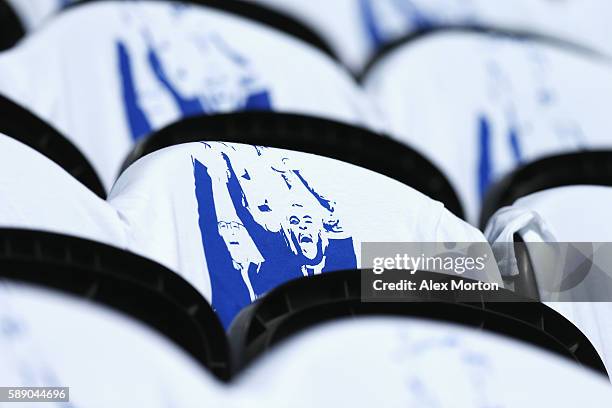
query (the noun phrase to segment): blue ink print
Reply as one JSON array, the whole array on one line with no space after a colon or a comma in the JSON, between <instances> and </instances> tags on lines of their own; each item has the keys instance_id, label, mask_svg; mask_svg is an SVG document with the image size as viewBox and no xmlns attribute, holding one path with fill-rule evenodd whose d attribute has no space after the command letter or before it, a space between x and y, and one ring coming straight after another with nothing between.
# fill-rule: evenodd
<instances>
[{"instance_id":1,"label":"blue ink print","mask_svg":"<svg viewBox=\"0 0 612 408\"><path fill-rule=\"evenodd\" d=\"M131 135L135 141L144 136L150 134L152 130L146 114L138 102L138 97L136 87L132 73L132 63L127 48L122 42L118 42L116 46L117 50L119 64L121 85L122 98L124 103L124 107Z\"/></svg>"},{"instance_id":2,"label":"blue ink print","mask_svg":"<svg viewBox=\"0 0 612 408\"><path fill-rule=\"evenodd\" d=\"M235 220L219 219L218 212L213 195L213 188L212 179L206 166L197 160L194 160L195 193L198 204L199 224L208 268L210 272L211 286L213 297L213 306L222 322L227 327L235 315L255 298L250 281L258 266L242 254L241 247L245 245L248 237L244 225Z\"/></svg>"},{"instance_id":3,"label":"blue ink print","mask_svg":"<svg viewBox=\"0 0 612 408\"><path fill-rule=\"evenodd\" d=\"M492 153L491 138L491 127L488 119L485 115L481 115L478 119L478 145L479 149L478 174L478 191L481 199L484 197L488 188L491 183L493 175Z\"/></svg>"},{"instance_id":4,"label":"blue ink print","mask_svg":"<svg viewBox=\"0 0 612 408\"><path fill-rule=\"evenodd\" d=\"M514 165L517 166L523 163L523 149L521 145L521 140L523 133L518 117L518 111L516 102L514 98L515 92L511 78L498 61L490 59L487 63L487 78L490 95L490 103L488 108L492 107L501 112L504 119L503 123L494 122L490 116L481 111L476 117L478 160L477 179L478 195L481 200L485 197L489 187L495 180L497 167L493 155L494 146L498 143L505 143L505 148Z\"/></svg>"},{"instance_id":5,"label":"blue ink print","mask_svg":"<svg viewBox=\"0 0 612 408\"><path fill-rule=\"evenodd\" d=\"M478 118L478 147L479 151L478 170L478 194L482 200L486 194L488 189L494 180L494 163L492 153L494 140L492 136L491 122L486 115L482 114ZM515 166L517 166L523 163L523 155L520 140L519 127L512 121L507 130L506 141Z\"/></svg>"},{"instance_id":6,"label":"blue ink print","mask_svg":"<svg viewBox=\"0 0 612 408\"><path fill-rule=\"evenodd\" d=\"M262 154L251 146L238 146L239 154L245 154L244 149L249 149L253 159L264 163L247 162L254 167L237 171L231 157L235 147L230 147L222 152L208 144L204 144L211 158L204 163L193 159L196 197L198 208L200 230L211 283L212 305L226 328L242 308L274 288L289 280L342 269L355 269L357 265L353 239L343 232L340 220L335 218L335 203L321 195L309 183L299 169L279 169L265 161L273 152ZM281 186L282 190L268 197L251 198L242 184L254 182L265 183L269 186ZM261 222L260 214L279 221L275 226Z\"/></svg>"},{"instance_id":7,"label":"blue ink print","mask_svg":"<svg viewBox=\"0 0 612 408\"><path fill-rule=\"evenodd\" d=\"M46 357L39 347L39 341L31 331L27 322L5 295L6 287L0 284L0 349L4 352L0 356L0 366L7 372L14 383L10 385L22 387L57 387L64 386L57 375L55 369L48 362ZM76 408L72 402L58 402L50 406L61 408Z\"/></svg>"},{"instance_id":8,"label":"blue ink print","mask_svg":"<svg viewBox=\"0 0 612 408\"><path fill-rule=\"evenodd\" d=\"M359 9L366 34L373 49L378 49L391 39L383 21L377 12L377 7L383 4L402 17L411 28L416 31L422 31L436 26L436 21L425 13L410 0L359 0Z\"/></svg>"},{"instance_id":9,"label":"blue ink print","mask_svg":"<svg viewBox=\"0 0 612 408\"><path fill-rule=\"evenodd\" d=\"M486 61L487 74L486 79L490 97L487 110L490 114L479 113L476 118L476 133L479 162L477 171L478 195L482 198L500 170L500 165L493 160L492 153L494 144L505 155L512 166L516 167L525 163L529 151L532 156L535 150L528 148L530 141L538 141L539 147L559 149L576 150L584 146L584 133L580 124L563 105L563 100L558 84L553 83L552 65L540 48L525 42L512 41L513 46L521 45L524 56L524 63L529 69L529 75L516 79L516 74L510 72L497 57L502 48L497 41L487 52L493 55ZM528 95L527 99L518 99L519 95ZM501 118L499 122L493 122L492 117ZM497 111L498 115L492 114L491 110Z\"/></svg>"},{"instance_id":10,"label":"blue ink print","mask_svg":"<svg viewBox=\"0 0 612 408\"><path fill-rule=\"evenodd\" d=\"M359 0L359 8L365 31L370 44L373 49L379 49L387 40L386 36L379 24L374 9L374 5L372 4L372 0Z\"/></svg>"},{"instance_id":11,"label":"blue ink print","mask_svg":"<svg viewBox=\"0 0 612 408\"><path fill-rule=\"evenodd\" d=\"M512 125L508 131L508 141L510 145L510 150L515 163L517 166L523 162L523 155L521 150L520 139L519 135L518 126Z\"/></svg>"},{"instance_id":12,"label":"blue ink print","mask_svg":"<svg viewBox=\"0 0 612 408\"><path fill-rule=\"evenodd\" d=\"M447 23L469 25L474 23L474 7L471 0L359 0L358 6L365 33L372 49L378 49L389 41L400 36L429 30Z\"/></svg>"},{"instance_id":13,"label":"blue ink print","mask_svg":"<svg viewBox=\"0 0 612 408\"><path fill-rule=\"evenodd\" d=\"M116 42L122 100L132 138L135 142L155 130L152 119L144 107L146 98L151 96L141 90L143 85L138 86L143 79L137 76L136 64L146 67L154 83L147 86L170 98L179 116L177 119L193 116L248 110L272 110L272 104L269 91L261 82L248 61L227 45L221 37L215 34L190 34L177 39L170 34L162 41L155 42L151 33L146 32L141 34L146 46L144 56L137 60L139 54L131 52L126 42L120 40ZM181 9L172 9L176 19L185 11Z\"/></svg>"}]
</instances>

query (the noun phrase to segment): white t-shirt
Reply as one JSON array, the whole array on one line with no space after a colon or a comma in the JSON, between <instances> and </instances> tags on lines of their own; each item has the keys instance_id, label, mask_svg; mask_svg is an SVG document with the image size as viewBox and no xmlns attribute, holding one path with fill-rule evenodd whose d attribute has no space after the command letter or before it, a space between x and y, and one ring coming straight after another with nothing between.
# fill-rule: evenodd
<instances>
[{"instance_id":1,"label":"white t-shirt","mask_svg":"<svg viewBox=\"0 0 612 408\"><path fill-rule=\"evenodd\" d=\"M362 318L324 324L300 333L277 346L239 377L237 384L244 398L255 395L264 398L268 406L286 406L288 401L295 407L329 406L396 407L438 407L442 408L547 406L552 407L605 406L612 401L612 390L608 382L589 371L551 354L512 340L459 326L395 317Z\"/></svg>"},{"instance_id":2,"label":"white t-shirt","mask_svg":"<svg viewBox=\"0 0 612 408\"><path fill-rule=\"evenodd\" d=\"M587 46L606 53L612 52L609 40L610 36L609 20L612 10L610 3L604 0L571 0L561 1L539 0L511 0L502 2L487 0L311 0L247 0L279 10L299 19L319 32L346 64L356 71L361 70L374 52L385 44L404 36L420 31L441 26L464 25L484 26L527 31L555 37Z\"/></svg>"},{"instance_id":3,"label":"white t-shirt","mask_svg":"<svg viewBox=\"0 0 612 408\"><path fill-rule=\"evenodd\" d=\"M203 142L185 144L160 150L137 161L121 175L110 194L109 201L127 227L129 248L177 271L209 300L226 326L240 309L282 282L329 271L359 268L361 260L361 242L485 242L482 233L450 213L441 204L394 180L362 168L331 159L298 152L247 145ZM480 272L470 277L486 281L501 282L497 269Z\"/></svg>"},{"instance_id":4,"label":"white t-shirt","mask_svg":"<svg viewBox=\"0 0 612 408\"><path fill-rule=\"evenodd\" d=\"M135 142L155 131L184 117L245 110L267 110L312 115L377 129L382 126L377 113L347 71L322 52L306 43L256 22L211 8L162 1L134 2L104 1L80 6L65 11L12 49L0 55L0 93L23 105L57 128L82 151L97 171L106 187L110 188L125 157Z\"/></svg>"},{"instance_id":5,"label":"white t-shirt","mask_svg":"<svg viewBox=\"0 0 612 408\"><path fill-rule=\"evenodd\" d=\"M0 344L2 348L0 382L14 387L70 387L70 406L105 407L200 407L203 403L225 407L264 406L268 407L342 405L399 407L414 406L460 407L489 406L520 407L538 405L561 407L588 406L606 406L612 398L609 382L569 362L514 341L456 326L402 318L366 318L323 325L299 334L266 354L230 385L222 385L168 340L137 322L108 309L65 295L12 282L0 281ZM52 408L66 405L45 403Z\"/></svg>"},{"instance_id":6,"label":"white t-shirt","mask_svg":"<svg viewBox=\"0 0 612 408\"><path fill-rule=\"evenodd\" d=\"M518 166L550 155L582 150L612 147L612 118L607 108L612 102L612 70L606 60L542 42L481 34L452 32L431 35L411 44L399 48L377 64L367 77L365 84L367 91L378 104L385 115L392 136L414 147L442 169L457 191L471 223L477 221L482 199L491 185Z\"/></svg>"},{"instance_id":7,"label":"white t-shirt","mask_svg":"<svg viewBox=\"0 0 612 408\"><path fill-rule=\"evenodd\" d=\"M491 243L502 274L508 276L519 274L514 251L513 240L514 234L518 233L525 242L542 300L562 314L580 328L590 340L600 354L608 370L612 372L612 329L609 323L609 318L612 311L612 253L610 247L612 240L612 188L597 186L570 186L551 189L529 195L518 200L511 206L499 209L489 221L485 234Z\"/></svg>"},{"instance_id":8,"label":"white t-shirt","mask_svg":"<svg viewBox=\"0 0 612 408\"><path fill-rule=\"evenodd\" d=\"M610 31L607 23L611 12L609 3L604 0L571 0L561 1L539 0L513 0L500 3L487 0L332 0L245 0L266 6L296 18L320 33L347 65L355 71L360 70L372 54L383 45L403 36L434 27L453 25L481 25L508 29L525 30L581 44L609 54L612 48L609 43ZM80 0L5 0L15 9L27 31L32 31L66 6Z\"/></svg>"},{"instance_id":9,"label":"white t-shirt","mask_svg":"<svg viewBox=\"0 0 612 408\"><path fill-rule=\"evenodd\" d=\"M211 303L226 326L240 310L258 297L287 280L337 270L359 268L362 242L486 242L482 233L445 210L443 205L396 181L368 170L327 158L301 153L246 145L215 143L190 143L167 148L144 157L128 168L117 182L107 201L100 199L58 166L34 150L6 136L0 136L0 197L0 226L48 231L85 238L115 246L157 261L184 277ZM487 281L502 282L499 273L496 268L471 277Z\"/></svg>"},{"instance_id":10,"label":"white t-shirt","mask_svg":"<svg viewBox=\"0 0 612 408\"><path fill-rule=\"evenodd\" d=\"M7 136L0 133L0 226L6 228L19 228L50 231L80 237L123 248L126 246L125 227L114 209L56 164L31 148Z\"/></svg>"},{"instance_id":11,"label":"white t-shirt","mask_svg":"<svg viewBox=\"0 0 612 408\"><path fill-rule=\"evenodd\" d=\"M0 385L15 387L70 387L69 394L70 403L46 403L41 405L52 407L87 407L96 408L145 406L150 407L200 407L203 401L214 406L229 406L224 387L191 357L158 333L134 320L101 306L55 292L0 280L0 367Z\"/></svg>"}]
</instances>

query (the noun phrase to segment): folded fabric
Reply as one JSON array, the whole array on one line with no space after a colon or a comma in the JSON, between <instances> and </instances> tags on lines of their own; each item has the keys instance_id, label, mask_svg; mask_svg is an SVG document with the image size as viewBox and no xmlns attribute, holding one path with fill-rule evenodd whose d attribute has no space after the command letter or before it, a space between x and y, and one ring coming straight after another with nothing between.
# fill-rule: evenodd
<instances>
[{"instance_id":1,"label":"folded fabric","mask_svg":"<svg viewBox=\"0 0 612 408\"><path fill-rule=\"evenodd\" d=\"M79 6L65 11L11 50L0 54L0 93L31 110L58 129L80 148L100 175L106 187L110 188L123 160L135 142L163 127L184 117L245 110L268 110L308 114L378 129L382 126L375 110L347 72L324 53L304 42L250 20L208 7L172 2L151 1L137 2L103 1Z\"/></svg>"},{"instance_id":2,"label":"folded fabric","mask_svg":"<svg viewBox=\"0 0 612 408\"><path fill-rule=\"evenodd\" d=\"M354 269L360 267L362 242L483 242L482 234L450 213L439 203L396 181L368 170L334 160L304 153L247 145L203 142L178 145L146 156L129 167L118 180L109 196L109 202L118 213L128 229L128 247L177 271L203 293L227 326L240 309L279 284L288 280L335 270ZM479 272L475 279L500 282L498 270Z\"/></svg>"},{"instance_id":3,"label":"folded fabric","mask_svg":"<svg viewBox=\"0 0 612 408\"><path fill-rule=\"evenodd\" d=\"M513 242L515 234L519 234L525 241L541 243L607 243L612 242L612 229L606 227L612 224L612 214L609 209L612 204L612 187L596 186L569 186L549 189L526 196L518 200L511 206L498 210L490 220L485 231L486 238L492 243L494 250L501 249L496 258L500 264L506 262L515 255L507 242ZM501 267L500 271L506 276L516 275L519 270ZM508 255L502 257L503 252ZM601 253L602 258L606 254Z\"/></svg>"},{"instance_id":4,"label":"folded fabric","mask_svg":"<svg viewBox=\"0 0 612 408\"><path fill-rule=\"evenodd\" d=\"M120 218L114 209L56 164L33 149L7 136L0 134L0 214L0 223L2 227L46 230L80 237L119 247L125 249L127 243L125 229Z\"/></svg>"},{"instance_id":5,"label":"folded fabric","mask_svg":"<svg viewBox=\"0 0 612 408\"><path fill-rule=\"evenodd\" d=\"M470 222L476 222L482 200L491 185L518 166L543 157L560 153L612 147L612 120L606 109L612 101L612 69L605 59L540 41L505 36L460 32L430 34L416 42L400 47L376 64L366 79L365 86L385 114L392 136L415 147L444 171L459 194Z\"/></svg>"},{"instance_id":6,"label":"folded fabric","mask_svg":"<svg viewBox=\"0 0 612 408\"><path fill-rule=\"evenodd\" d=\"M177 272L199 290L212 305L226 326L243 307L286 280L361 266L361 242L486 242L482 233L448 212L443 205L396 181L368 170L327 158L297 152L247 145L216 143L190 143L167 148L146 156L129 167L116 183L107 202L97 197L55 164L28 147L4 136L0 140L2 154L0 180L0 226L43 230L88 238L134 252L154 260ZM502 283L497 269L479 272L471 278Z\"/></svg>"},{"instance_id":7,"label":"folded fabric","mask_svg":"<svg viewBox=\"0 0 612 408\"><path fill-rule=\"evenodd\" d=\"M364 407L382 403L387 407L425 406L450 407L496 406L513 407L548 404L559 407L597 406L612 402L609 383L589 371L557 357L504 338L453 325L403 318L378 317L328 323L303 332L272 350L229 385L221 384L174 345L140 323L100 306L52 291L0 280L0 346L4 352L0 356L0 382L16 387L69 387L69 405L95 407L129 407L145 403L150 407L195 407L204 404L228 407L273 407L353 404ZM306 381L318 392L310 392L302 386ZM560 383L571 383L572 387L559 387ZM67 404L46 402L52 407Z\"/></svg>"},{"instance_id":8,"label":"folded fabric","mask_svg":"<svg viewBox=\"0 0 612 408\"><path fill-rule=\"evenodd\" d=\"M244 397L256 395L265 398L266 406L280 406L282 402L291 401L291 406L301 407L324 406L449 407L503 406L508 407L543 406L565 407L605 405L612 397L609 383L591 372L553 355L501 337L453 325L401 318L377 317L329 323L314 328L289 339L258 361L238 379L237 384ZM559 384L572 384L561 388ZM306 382L310 389L303 388Z\"/></svg>"},{"instance_id":9,"label":"folded fabric","mask_svg":"<svg viewBox=\"0 0 612 408\"><path fill-rule=\"evenodd\" d=\"M584 45L607 53L611 52L608 23L612 10L609 3L598 0L566 1L528 0L514 0L494 3L489 0L335 0L331 2L324 0L249 0L287 13L316 29L332 46L344 62L356 71L361 70L372 55L386 45L402 37L432 29L451 26L479 26L526 31L554 37Z\"/></svg>"},{"instance_id":10,"label":"folded fabric","mask_svg":"<svg viewBox=\"0 0 612 408\"><path fill-rule=\"evenodd\" d=\"M13 387L70 387L64 403L45 403L52 407L78 406L97 407L129 407L145 405L149 407L198 407L204 401L215 406L225 406L224 390L220 383L174 344L140 323L101 306L52 291L0 280L0 367L0 384Z\"/></svg>"},{"instance_id":11,"label":"folded fabric","mask_svg":"<svg viewBox=\"0 0 612 408\"><path fill-rule=\"evenodd\" d=\"M550 306L565 316L584 332L600 354L609 372L612 368L612 332L608 320L612 307L612 252L610 248L612 240L612 188L597 186L571 186L551 189L529 195L516 201L512 206L500 209L489 222L485 234L492 245L501 273L505 276L516 276L526 272L517 265L514 243L516 233L524 241L540 296Z\"/></svg>"}]
</instances>

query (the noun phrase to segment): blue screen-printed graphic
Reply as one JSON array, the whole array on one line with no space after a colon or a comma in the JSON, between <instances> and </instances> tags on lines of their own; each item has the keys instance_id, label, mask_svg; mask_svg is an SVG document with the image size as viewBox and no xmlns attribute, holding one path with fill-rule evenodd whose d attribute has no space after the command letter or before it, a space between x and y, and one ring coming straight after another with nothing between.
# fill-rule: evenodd
<instances>
[{"instance_id":1,"label":"blue screen-printed graphic","mask_svg":"<svg viewBox=\"0 0 612 408\"><path fill-rule=\"evenodd\" d=\"M363 27L371 49L377 49L396 37L415 32L423 31L446 24L474 24L474 7L471 0L358 0L358 6Z\"/></svg>"},{"instance_id":2,"label":"blue screen-printed graphic","mask_svg":"<svg viewBox=\"0 0 612 408\"><path fill-rule=\"evenodd\" d=\"M502 154L510 163L510 168L515 168L527 162L526 147L529 143L545 148L581 149L587 144L579 121L563 105L563 97L560 92L561 85L553 82L551 73L553 65L542 51L526 42L521 42L525 49L521 51L529 76L519 76L503 66L505 65L494 55L500 52L499 46L492 48L494 54L487 62L487 74L486 78L491 96L487 107L481 110L476 117L476 132L478 155L477 178L479 199L484 197L490 186L500 175L500 166L495 160L494 150Z\"/></svg>"},{"instance_id":3,"label":"blue screen-printed graphic","mask_svg":"<svg viewBox=\"0 0 612 408\"><path fill-rule=\"evenodd\" d=\"M372 48L378 49L391 39L383 23L376 12L377 5L380 6L381 0L362 0L358 0L363 25ZM405 19L408 25L416 31L428 29L436 25L436 21L432 17L421 10L410 0L382 0L386 3Z\"/></svg>"},{"instance_id":4,"label":"blue screen-printed graphic","mask_svg":"<svg viewBox=\"0 0 612 408\"><path fill-rule=\"evenodd\" d=\"M60 381L55 370L49 363L38 344L38 340L34 336L24 318L8 299L6 287L0 282L0 351L0 365L11 381L10 386L17 387L63 387L68 385ZM46 402L45 406L57 408L75 408L76 404L69 402Z\"/></svg>"},{"instance_id":5,"label":"blue screen-printed graphic","mask_svg":"<svg viewBox=\"0 0 612 408\"><path fill-rule=\"evenodd\" d=\"M144 53L136 47L133 52L126 41L118 40L116 46L122 99L126 117L132 138L136 141L156 130L151 116L155 113L148 113L145 106L146 98L153 98L151 89L171 100L174 107L178 114L177 120L184 117L245 110L269 110L273 108L269 91L261 82L248 60L231 48L220 36L211 33L187 35L180 38L174 38L175 33L171 33L162 41L154 41L151 35L145 32L141 35L146 48ZM143 74L143 69L136 66L143 67L146 72L146 79L140 78ZM141 82L146 80L153 81L145 86Z\"/></svg>"},{"instance_id":6,"label":"blue screen-printed graphic","mask_svg":"<svg viewBox=\"0 0 612 408\"><path fill-rule=\"evenodd\" d=\"M434 376L422 375L427 371L426 367L430 367L443 356L450 366L461 369L464 377L458 380L464 392L462 398L468 397L473 407L482 408L503 407L497 402L499 398L494 387L499 371L495 365L495 360L478 348L469 338L459 333L439 334L423 336L415 335L416 330L402 329L397 333L396 346L390 352L393 360L399 367L405 367L405 378L404 382L415 406L426 408L435 408L447 406L447 400L440 397L436 382L440 380Z\"/></svg>"},{"instance_id":7,"label":"blue screen-printed graphic","mask_svg":"<svg viewBox=\"0 0 612 408\"><path fill-rule=\"evenodd\" d=\"M279 169L265 162L266 154L252 146L239 146L238 149L250 149L255 161L261 161L265 164L249 161L246 168L243 161L238 172L231 158L232 148L223 153L205 144L211 156L219 156L204 163L196 159L193 160L195 191L198 207L199 224L207 266L210 275L213 307L226 327L240 310L257 298L288 280L343 269L353 269L357 267L356 257L352 237L343 232L340 220L335 217L336 205L318 192L311 184L306 175L299 169ZM251 198L242 186L252 182L266 183L272 191L275 186L283 186L274 196ZM259 220L263 217L278 219L278 224L267 225Z\"/></svg>"}]
</instances>

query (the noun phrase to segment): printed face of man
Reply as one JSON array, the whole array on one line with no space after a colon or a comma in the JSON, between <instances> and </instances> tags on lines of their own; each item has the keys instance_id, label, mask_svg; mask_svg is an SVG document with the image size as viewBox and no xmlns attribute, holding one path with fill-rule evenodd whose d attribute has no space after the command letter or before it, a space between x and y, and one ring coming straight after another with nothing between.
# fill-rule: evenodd
<instances>
[{"instance_id":1,"label":"printed face of man","mask_svg":"<svg viewBox=\"0 0 612 408\"><path fill-rule=\"evenodd\" d=\"M295 237L298 243L299 249L302 255L311 260L317 258L317 249L320 239L320 234L323 228L322 221L313 217L311 214L309 214L304 206L300 204L293 204L291 207L291 212L288 219L289 223L289 229Z\"/></svg>"},{"instance_id":2,"label":"printed face of man","mask_svg":"<svg viewBox=\"0 0 612 408\"><path fill-rule=\"evenodd\" d=\"M245 246L248 238L248 234L244 226L240 223L236 221L220 221L218 224L218 228L219 234L224 241L233 260L240 263L242 262L245 256L244 252L246 251Z\"/></svg>"}]
</instances>

